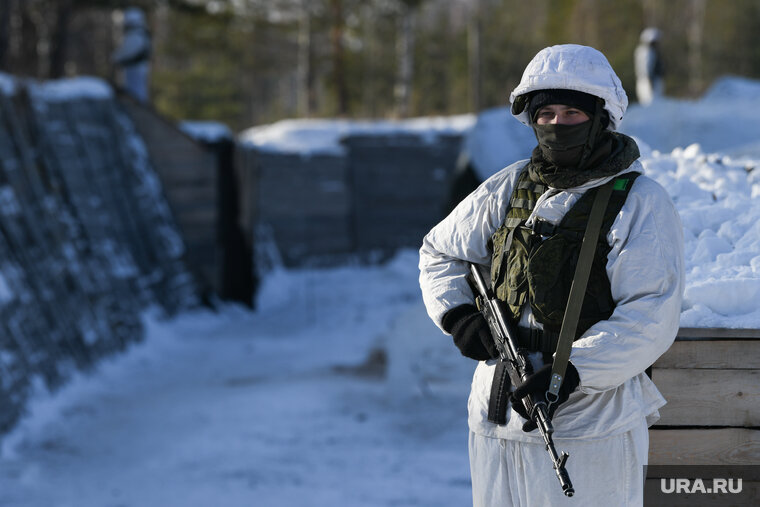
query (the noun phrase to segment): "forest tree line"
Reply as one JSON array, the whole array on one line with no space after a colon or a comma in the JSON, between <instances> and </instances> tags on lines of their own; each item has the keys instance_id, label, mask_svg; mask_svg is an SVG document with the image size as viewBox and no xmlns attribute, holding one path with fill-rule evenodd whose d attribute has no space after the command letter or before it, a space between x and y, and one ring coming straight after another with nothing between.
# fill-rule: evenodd
<instances>
[{"instance_id":1,"label":"forest tree line","mask_svg":"<svg viewBox=\"0 0 760 507\"><path fill-rule=\"evenodd\" d=\"M510 91L518 82L526 64L538 50L549 45L568 42L590 45L604 52L620 76L632 102L635 98L633 53L642 29L651 26L661 29L666 95L685 98L698 97L719 76L729 74L760 78L760 3L755 0L531 0L262 0L1 0L0 5L0 71L41 80L89 74L114 81L118 77L109 57L121 41L120 14L125 7L138 6L146 11L153 43L150 93L155 107L171 118L221 121L236 130L285 118L302 117L380 118L462 114L505 105Z\"/></svg>"}]
</instances>

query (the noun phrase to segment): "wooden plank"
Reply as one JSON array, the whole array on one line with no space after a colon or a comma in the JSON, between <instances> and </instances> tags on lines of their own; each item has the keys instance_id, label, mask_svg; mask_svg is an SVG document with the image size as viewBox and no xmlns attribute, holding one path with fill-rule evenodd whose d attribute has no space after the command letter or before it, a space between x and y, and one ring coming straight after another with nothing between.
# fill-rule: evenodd
<instances>
[{"instance_id":1,"label":"wooden plank","mask_svg":"<svg viewBox=\"0 0 760 507\"><path fill-rule=\"evenodd\" d=\"M137 227L143 231L145 247L151 250L163 276L148 281L157 299L169 313L193 303L195 299L195 285L186 268L185 259L192 261L194 252L180 248L157 248L158 244L162 246L176 245L181 242L180 229L170 211L171 202L167 207L163 191L156 175L155 165L139 150L125 150L125 142L117 145L119 151L117 158L124 169L124 179L132 187L134 218ZM105 116L115 139L129 139L141 144L147 139L141 139L134 123L112 101ZM211 280L206 282L212 286L215 281ZM148 154L151 146L146 146ZM163 148L162 152L170 151Z\"/></svg>"},{"instance_id":2,"label":"wooden plank","mask_svg":"<svg viewBox=\"0 0 760 507\"><path fill-rule=\"evenodd\" d=\"M716 328L680 328L677 335L677 339L760 339L760 329Z\"/></svg>"},{"instance_id":3,"label":"wooden plank","mask_svg":"<svg viewBox=\"0 0 760 507\"><path fill-rule=\"evenodd\" d=\"M176 185L204 185L213 190L213 196L217 196L217 157L211 150L182 133L175 125L165 121L151 109L124 97L121 104L127 111L132 120L112 103L109 117L114 135L117 139L134 138L146 147L148 158L139 150L121 150L119 158L127 170L126 176L131 183L153 182L155 173L159 175L162 183L169 187ZM164 193L159 186L144 184L134 188L140 213L136 217L147 230L146 244L173 244L179 240L179 232L185 232L197 222L177 219L166 212L174 207L173 194L166 193L169 207L151 205ZM195 258L195 250L187 249L183 250L185 258L177 256L179 249L160 249L154 252L165 275L152 287L161 303L170 311L182 306L193 299L193 279L187 275L186 262L198 273L201 260ZM218 280L199 278L198 283L218 290Z\"/></svg>"},{"instance_id":4,"label":"wooden plank","mask_svg":"<svg viewBox=\"0 0 760 507\"><path fill-rule=\"evenodd\" d=\"M662 429L652 428L649 432L650 441L649 452L649 465L757 465L760 461L760 430L743 428L689 429Z\"/></svg>"},{"instance_id":5,"label":"wooden plank","mask_svg":"<svg viewBox=\"0 0 760 507\"><path fill-rule=\"evenodd\" d=\"M666 353L658 359L654 366L656 368L686 368L709 369L755 369L760 368L760 340L688 340L686 341L676 341Z\"/></svg>"},{"instance_id":6,"label":"wooden plank","mask_svg":"<svg viewBox=\"0 0 760 507\"><path fill-rule=\"evenodd\" d=\"M652 379L669 403L661 409L661 419L658 424L664 426L727 426L750 427L760 426L760 370L708 370L686 369L653 369Z\"/></svg>"}]
</instances>

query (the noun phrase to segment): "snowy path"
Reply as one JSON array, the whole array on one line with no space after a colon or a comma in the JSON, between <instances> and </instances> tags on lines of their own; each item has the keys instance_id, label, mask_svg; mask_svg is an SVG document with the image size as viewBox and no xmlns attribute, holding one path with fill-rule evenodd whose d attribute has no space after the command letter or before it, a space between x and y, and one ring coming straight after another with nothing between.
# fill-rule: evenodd
<instances>
[{"instance_id":1,"label":"snowy path","mask_svg":"<svg viewBox=\"0 0 760 507\"><path fill-rule=\"evenodd\" d=\"M0 462L0 506L143 506L372 506L401 505L460 506L470 502L465 403L473 364L463 359L423 314L416 283L415 255L406 254L384 267L279 273L263 290L264 306L255 314L229 306L217 315L204 311L184 315L170 323L150 321L148 339L122 356L103 364L95 373L77 378L54 397L37 396L29 417L4 441L4 454Z\"/></svg>"}]
</instances>

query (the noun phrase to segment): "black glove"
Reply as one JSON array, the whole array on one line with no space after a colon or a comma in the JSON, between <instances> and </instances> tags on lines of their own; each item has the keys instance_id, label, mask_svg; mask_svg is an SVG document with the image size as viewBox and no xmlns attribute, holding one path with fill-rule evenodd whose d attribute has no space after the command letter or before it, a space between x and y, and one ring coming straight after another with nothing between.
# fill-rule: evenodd
<instances>
[{"instance_id":1,"label":"black glove","mask_svg":"<svg viewBox=\"0 0 760 507\"><path fill-rule=\"evenodd\" d=\"M523 425L523 431L528 432L535 430L537 426L525 409L521 400L528 395L532 399L537 399L545 401L548 405L545 394L549 387L551 376L552 364L546 364L526 379L523 383L516 387L510 397L513 409L525 419L528 420ZM551 420L558 406L567 401L570 394L578 387L580 379L577 370L572 364L568 362L565 377L560 388L557 401L553 403L549 406L548 415Z\"/></svg>"},{"instance_id":2,"label":"black glove","mask_svg":"<svg viewBox=\"0 0 760 507\"><path fill-rule=\"evenodd\" d=\"M488 325L482 314L474 305L466 304L449 310L442 318L442 327L453 336L453 340L463 356L477 360L485 360L498 357L498 353Z\"/></svg>"}]
</instances>

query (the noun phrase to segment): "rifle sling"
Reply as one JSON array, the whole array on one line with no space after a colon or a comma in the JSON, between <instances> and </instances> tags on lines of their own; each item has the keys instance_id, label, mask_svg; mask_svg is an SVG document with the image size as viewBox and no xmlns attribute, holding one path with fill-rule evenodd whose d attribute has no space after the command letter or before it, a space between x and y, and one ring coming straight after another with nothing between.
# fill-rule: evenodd
<instances>
[{"instance_id":1,"label":"rifle sling","mask_svg":"<svg viewBox=\"0 0 760 507\"><path fill-rule=\"evenodd\" d=\"M606 208L613 190L615 179L598 188L590 213L589 218L583 239L565 311L552 367L552 371L549 389L547 393L547 400L551 402L556 401L559 396L559 391L565 375L579 319L594 256Z\"/></svg>"},{"instance_id":2,"label":"rifle sling","mask_svg":"<svg viewBox=\"0 0 760 507\"><path fill-rule=\"evenodd\" d=\"M582 243L558 340L553 362L550 386L547 393L554 396L553 401L556 401L567 367L591 268L606 208L613 190L614 180L598 188L592 207ZM509 380L507 362L499 360L494 371L488 409L488 421L500 425L506 424L506 414L509 397Z\"/></svg>"}]
</instances>

